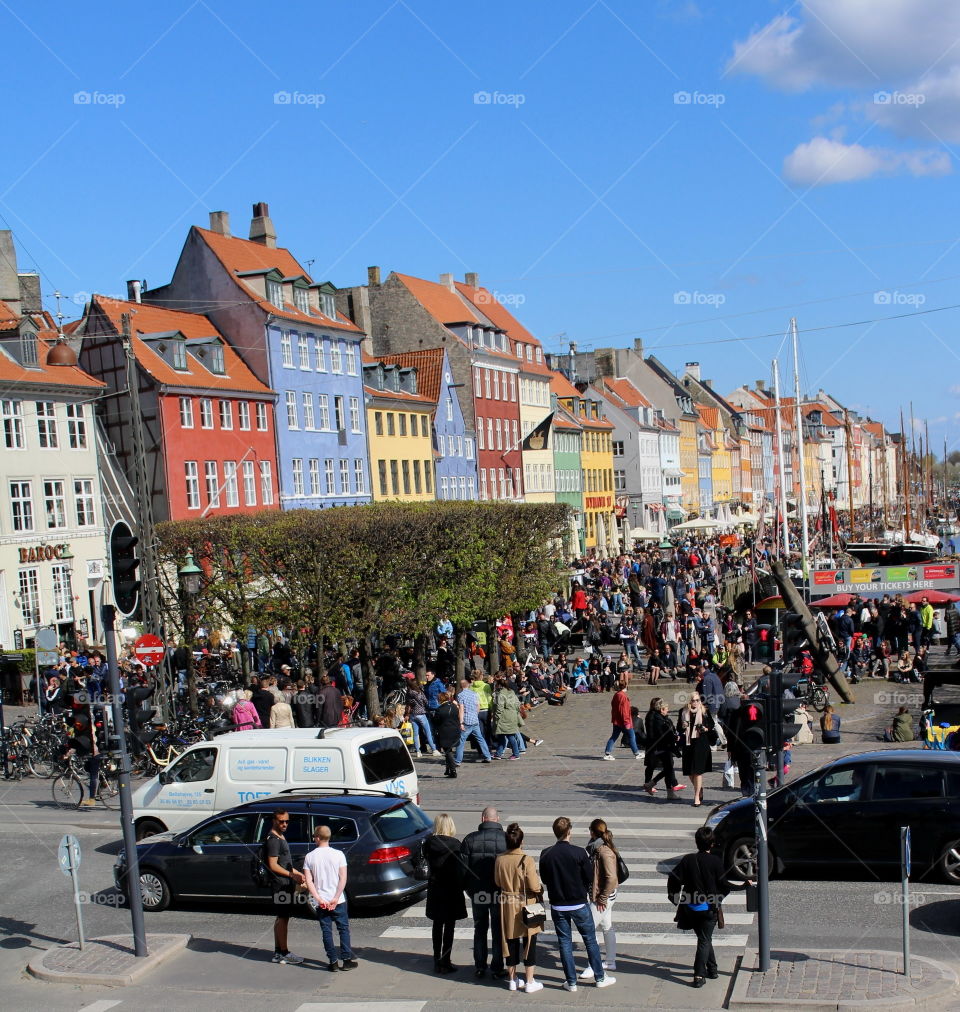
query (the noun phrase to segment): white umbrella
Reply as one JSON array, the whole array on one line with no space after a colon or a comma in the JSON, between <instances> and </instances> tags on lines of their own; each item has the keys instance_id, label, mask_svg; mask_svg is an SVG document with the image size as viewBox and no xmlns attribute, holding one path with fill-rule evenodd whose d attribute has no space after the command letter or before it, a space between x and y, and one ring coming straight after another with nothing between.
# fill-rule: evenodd
<instances>
[{"instance_id":1,"label":"white umbrella","mask_svg":"<svg viewBox=\"0 0 960 1012\"><path fill-rule=\"evenodd\" d=\"M632 551L634 537L631 530L628 518L624 516L622 527L623 551L628 552Z\"/></svg>"},{"instance_id":2,"label":"white umbrella","mask_svg":"<svg viewBox=\"0 0 960 1012\"><path fill-rule=\"evenodd\" d=\"M671 529L674 531L683 531L704 530L713 529L723 524L719 521L704 517L691 520L676 525Z\"/></svg>"},{"instance_id":3,"label":"white umbrella","mask_svg":"<svg viewBox=\"0 0 960 1012\"><path fill-rule=\"evenodd\" d=\"M644 528L636 528L631 531L631 538L633 541L642 540L660 540L662 536L662 533Z\"/></svg>"},{"instance_id":4,"label":"white umbrella","mask_svg":"<svg viewBox=\"0 0 960 1012\"><path fill-rule=\"evenodd\" d=\"M597 514L596 519L596 554L601 559L606 558L607 551L606 544L607 537L606 528L602 514Z\"/></svg>"},{"instance_id":5,"label":"white umbrella","mask_svg":"<svg viewBox=\"0 0 960 1012\"><path fill-rule=\"evenodd\" d=\"M569 536L570 552L573 557L579 557L581 549L580 546L579 532L575 517L571 515L569 531Z\"/></svg>"},{"instance_id":6,"label":"white umbrella","mask_svg":"<svg viewBox=\"0 0 960 1012\"><path fill-rule=\"evenodd\" d=\"M621 550L620 545L620 538L615 515L611 515L608 533L608 546L611 556L615 557L619 555Z\"/></svg>"},{"instance_id":7,"label":"white umbrella","mask_svg":"<svg viewBox=\"0 0 960 1012\"><path fill-rule=\"evenodd\" d=\"M738 515L734 516L732 523L736 526L755 525L759 522L760 518L758 515L748 511L741 511Z\"/></svg>"}]
</instances>

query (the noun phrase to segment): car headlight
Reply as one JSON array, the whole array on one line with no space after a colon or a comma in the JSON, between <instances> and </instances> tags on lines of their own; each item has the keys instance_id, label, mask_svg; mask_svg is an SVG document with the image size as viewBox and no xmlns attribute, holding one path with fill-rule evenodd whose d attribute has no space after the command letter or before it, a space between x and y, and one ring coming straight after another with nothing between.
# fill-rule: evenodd
<instances>
[{"instance_id":1,"label":"car headlight","mask_svg":"<svg viewBox=\"0 0 960 1012\"><path fill-rule=\"evenodd\" d=\"M729 810L725 809L721 809L714 812L706 819L705 826L714 830L719 824L719 823L729 815Z\"/></svg>"}]
</instances>

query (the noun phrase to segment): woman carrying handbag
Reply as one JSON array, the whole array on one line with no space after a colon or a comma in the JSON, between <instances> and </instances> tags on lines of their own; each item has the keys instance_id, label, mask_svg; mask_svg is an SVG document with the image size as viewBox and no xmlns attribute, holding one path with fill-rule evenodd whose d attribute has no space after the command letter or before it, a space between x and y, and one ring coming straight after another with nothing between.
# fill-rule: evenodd
<instances>
[{"instance_id":1,"label":"woman carrying handbag","mask_svg":"<svg viewBox=\"0 0 960 1012\"><path fill-rule=\"evenodd\" d=\"M717 734L713 718L701 699L699 692L694 691L691 695L689 702L680 712L677 728L681 749L683 774L689 778L694 789L693 807L702 806L703 775L712 771L712 757L711 746L717 742Z\"/></svg>"},{"instance_id":2,"label":"woman carrying handbag","mask_svg":"<svg viewBox=\"0 0 960 1012\"><path fill-rule=\"evenodd\" d=\"M543 989L543 984L535 980L536 936L541 931L547 917L542 901L543 888L533 860L522 850L523 832L518 823L511 823L505 831L507 850L496 858L494 869L494 881L500 893L500 914L503 954L508 975L507 986L510 991L524 990L529 994ZM516 974L517 966L522 959L525 969L525 977L518 979Z\"/></svg>"}]
</instances>

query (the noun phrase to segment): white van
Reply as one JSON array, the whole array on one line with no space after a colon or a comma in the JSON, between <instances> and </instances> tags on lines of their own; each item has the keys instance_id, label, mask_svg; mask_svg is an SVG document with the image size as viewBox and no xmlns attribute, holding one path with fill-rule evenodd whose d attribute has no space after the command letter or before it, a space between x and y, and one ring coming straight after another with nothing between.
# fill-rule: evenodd
<instances>
[{"instance_id":1,"label":"white van","mask_svg":"<svg viewBox=\"0 0 960 1012\"><path fill-rule=\"evenodd\" d=\"M345 790L378 790L419 801L417 776L410 754L397 730L384 728L326 728L321 738L319 729L258 729L231 733L194 744L167 768L133 793L133 813L138 839L155 833L185 830L208 816L258 798L272 796L287 788L339 788Z\"/></svg>"}]
</instances>

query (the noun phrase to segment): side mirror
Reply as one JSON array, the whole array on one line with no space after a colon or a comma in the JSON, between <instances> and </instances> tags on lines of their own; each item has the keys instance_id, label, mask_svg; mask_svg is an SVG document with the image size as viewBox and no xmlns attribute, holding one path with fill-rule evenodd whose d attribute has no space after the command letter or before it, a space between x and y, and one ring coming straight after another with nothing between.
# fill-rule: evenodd
<instances>
[{"instance_id":1,"label":"side mirror","mask_svg":"<svg viewBox=\"0 0 960 1012\"><path fill-rule=\"evenodd\" d=\"M203 849L202 845L198 844L194 844L192 847L193 852L199 855L203 855Z\"/></svg>"},{"instance_id":2,"label":"side mirror","mask_svg":"<svg viewBox=\"0 0 960 1012\"><path fill-rule=\"evenodd\" d=\"M161 785L165 785L169 783L170 779L169 774L167 770L161 770L158 775L158 780Z\"/></svg>"}]
</instances>

